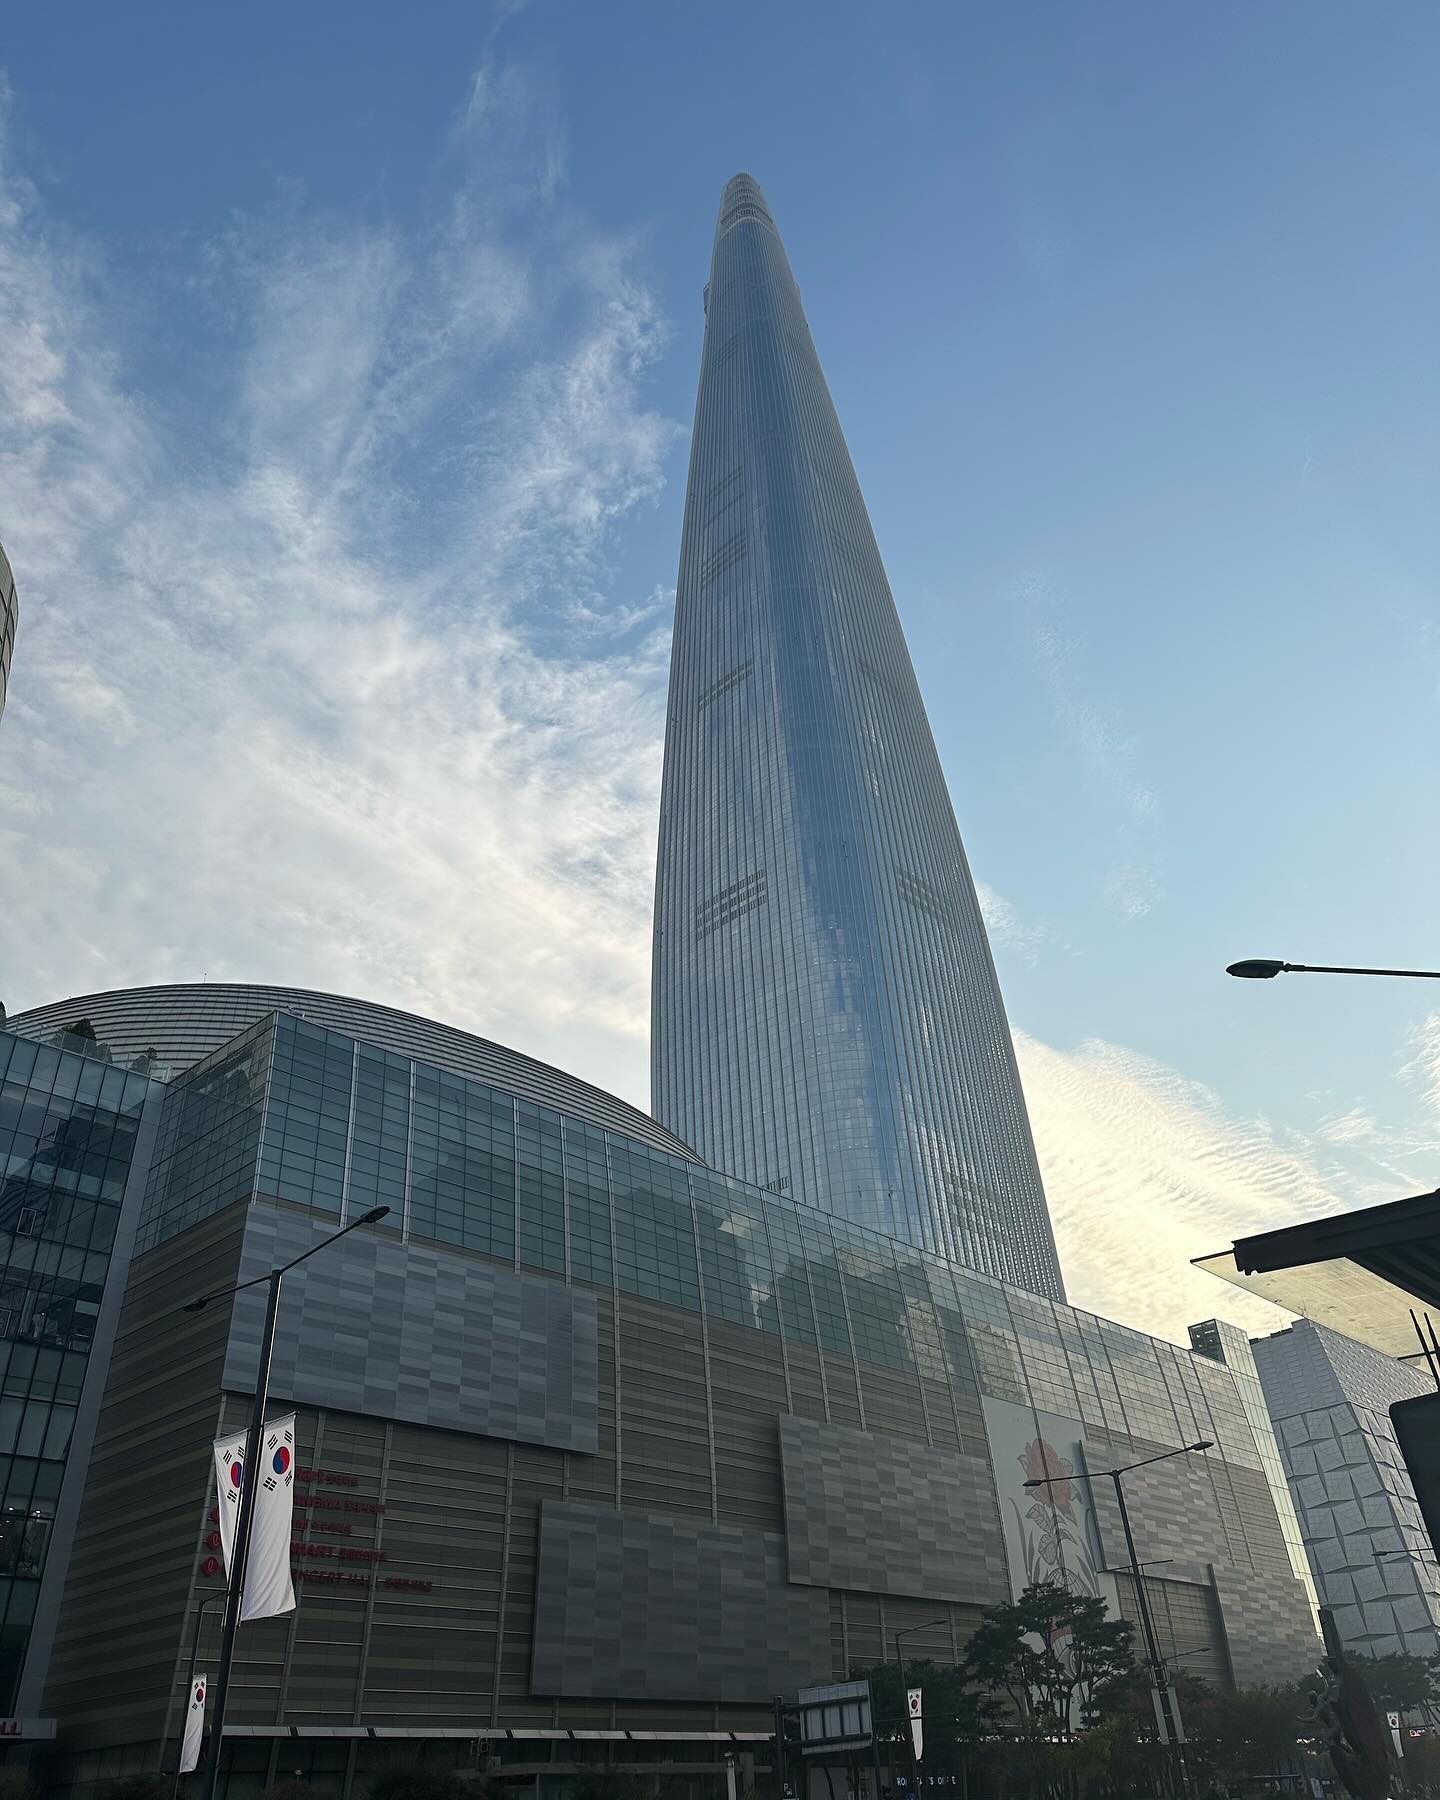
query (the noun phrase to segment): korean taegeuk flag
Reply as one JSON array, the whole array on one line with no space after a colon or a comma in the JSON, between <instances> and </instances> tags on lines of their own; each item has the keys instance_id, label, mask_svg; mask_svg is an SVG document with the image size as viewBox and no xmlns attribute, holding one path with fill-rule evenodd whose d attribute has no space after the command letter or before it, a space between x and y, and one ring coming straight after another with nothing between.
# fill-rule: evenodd
<instances>
[{"instance_id":1,"label":"korean taegeuk flag","mask_svg":"<svg viewBox=\"0 0 1440 1800\"><path fill-rule=\"evenodd\" d=\"M197 1674L193 1682L185 1721L179 1770L181 1774L193 1772L198 1765L203 1740L205 1705L208 1682L204 1674Z\"/></svg>"},{"instance_id":2,"label":"korean taegeuk flag","mask_svg":"<svg viewBox=\"0 0 1440 1800\"><path fill-rule=\"evenodd\" d=\"M290 1550L293 1516L295 1418L293 1414L266 1423L258 1463L258 1488L240 1619L241 1623L292 1612L296 1604L290 1570ZM215 1440L214 1449L220 1531L225 1569L230 1574L243 1484L250 1476L246 1452L248 1431Z\"/></svg>"},{"instance_id":3,"label":"korean taegeuk flag","mask_svg":"<svg viewBox=\"0 0 1440 1800\"><path fill-rule=\"evenodd\" d=\"M908 1711L914 1756L917 1762L923 1757L924 1751L923 1722L923 1690L919 1688L909 1688L907 1692Z\"/></svg>"}]
</instances>

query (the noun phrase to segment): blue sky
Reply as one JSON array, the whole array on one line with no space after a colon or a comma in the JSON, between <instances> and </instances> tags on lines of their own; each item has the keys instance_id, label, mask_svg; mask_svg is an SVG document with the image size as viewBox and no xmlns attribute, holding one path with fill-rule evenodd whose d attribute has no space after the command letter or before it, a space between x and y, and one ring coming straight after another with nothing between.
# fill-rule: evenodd
<instances>
[{"instance_id":1,"label":"blue sky","mask_svg":"<svg viewBox=\"0 0 1440 1800\"><path fill-rule=\"evenodd\" d=\"M1245 1228L1433 1186L1440 1101L1440 1011L1424 984L1225 980L1235 955L1436 965L1437 418L1438 15L1427 5L1105 5L444 5L415 10L352 4L210 13L173 5L19 14L7 33L0 227L0 527L23 597L10 705L0 735L0 995L12 1009L86 988L183 977L313 982L453 1019L644 1100L649 906L668 626L710 237L721 183L742 166L764 182L787 243L895 589L992 929L1074 1297L1173 1335L1206 1311L1271 1322L1184 1264Z\"/></svg>"}]
</instances>

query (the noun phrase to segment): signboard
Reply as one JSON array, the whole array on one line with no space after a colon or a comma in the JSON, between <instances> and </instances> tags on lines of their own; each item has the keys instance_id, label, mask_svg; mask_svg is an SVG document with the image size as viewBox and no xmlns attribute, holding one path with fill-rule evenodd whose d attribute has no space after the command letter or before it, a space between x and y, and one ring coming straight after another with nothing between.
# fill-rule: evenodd
<instances>
[{"instance_id":1,"label":"signboard","mask_svg":"<svg viewBox=\"0 0 1440 1800\"><path fill-rule=\"evenodd\" d=\"M1394 1403L1390 1409L1390 1418L1435 1555L1440 1556L1440 1393L1425 1393L1416 1397Z\"/></svg>"},{"instance_id":2,"label":"signboard","mask_svg":"<svg viewBox=\"0 0 1440 1800\"><path fill-rule=\"evenodd\" d=\"M917 1764L923 1757L922 1688L909 1688L907 1692L908 1710L913 1751Z\"/></svg>"},{"instance_id":3,"label":"signboard","mask_svg":"<svg viewBox=\"0 0 1440 1800\"><path fill-rule=\"evenodd\" d=\"M871 1694L868 1680L802 1688L796 1697L801 1721L801 1747L804 1754L811 1755L868 1747L872 1740Z\"/></svg>"}]
</instances>

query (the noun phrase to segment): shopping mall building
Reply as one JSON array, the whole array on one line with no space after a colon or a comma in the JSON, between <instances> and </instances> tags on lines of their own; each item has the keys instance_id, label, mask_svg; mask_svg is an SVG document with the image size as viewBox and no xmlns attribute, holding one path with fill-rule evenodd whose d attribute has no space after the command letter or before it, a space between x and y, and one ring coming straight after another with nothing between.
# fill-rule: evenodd
<instances>
[{"instance_id":1,"label":"shopping mall building","mask_svg":"<svg viewBox=\"0 0 1440 1800\"><path fill-rule=\"evenodd\" d=\"M955 1659L983 1608L1051 1572L1135 1612L1107 1484L1023 1489L1048 1453L1083 1475L1205 1440L1215 1447L1138 1470L1125 1485L1165 1652L1217 1682L1269 1682L1311 1667L1317 1646L1297 1526L1252 1370L1141 1335L713 1171L648 1116L580 1081L486 1041L386 1008L299 990L206 984L84 995L10 1019L0 1030L0 1104L4 1503L0 1676L10 1689L8 1731L49 1758L49 1791L85 1797L103 1774L173 1767L198 1609L220 1593L209 1445L246 1419L264 1307L257 1291L187 1313L186 1301L268 1270L377 1204L391 1212L286 1277L271 1395L299 1418L294 1615L243 1627L225 1744L232 1796L297 1767L347 1794L397 1748L457 1767L493 1760L538 1796L594 1757L715 1779L736 1744L764 1753L773 1696L880 1662L908 1627L907 1654ZM219 1622L213 1605L200 1618L200 1667L213 1669Z\"/></svg>"}]
</instances>

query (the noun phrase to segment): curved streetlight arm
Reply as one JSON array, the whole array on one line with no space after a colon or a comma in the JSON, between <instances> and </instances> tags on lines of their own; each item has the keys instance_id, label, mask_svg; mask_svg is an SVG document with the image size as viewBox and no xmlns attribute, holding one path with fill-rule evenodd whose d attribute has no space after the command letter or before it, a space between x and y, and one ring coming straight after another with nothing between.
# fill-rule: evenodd
<instances>
[{"instance_id":1,"label":"curved streetlight arm","mask_svg":"<svg viewBox=\"0 0 1440 1800\"><path fill-rule=\"evenodd\" d=\"M309 1248L283 1266L225 1289L201 1296L181 1308L188 1312L199 1312L212 1300L226 1297L270 1281L273 1276L282 1275L311 1256L328 1247L359 1226L375 1223L387 1216L391 1209L383 1204L367 1211L330 1236Z\"/></svg>"},{"instance_id":2,"label":"curved streetlight arm","mask_svg":"<svg viewBox=\"0 0 1440 1800\"><path fill-rule=\"evenodd\" d=\"M211 1735L203 1778L197 1792L207 1800L219 1800L221 1763L228 1696L233 1667L236 1634L240 1622L256 1498L260 1484L256 1478L256 1461L264 1431L278 1310L284 1273L362 1225L376 1223L389 1214L389 1206L376 1206L282 1266L218 1294L202 1296L184 1309L198 1312L211 1300L263 1283L269 1287L266 1314L260 1340L250 1426L245 1439L244 1468L231 1562L219 1657L214 1685Z\"/></svg>"},{"instance_id":3,"label":"curved streetlight arm","mask_svg":"<svg viewBox=\"0 0 1440 1800\"><path fill-rule=\"evenodd\" d=\"M1247 979L1272 979L1283 972L1308 972L1391 977L1440 979L1440 970L1422 970L1330 965L1302 965L1279 960L1250 958L1238 961L1227 966L1226 972L1232 976Z\"/></svg>"},{"instance_id":4,"label":"curved streetlight arm","mask_svg":"<svg viewBox=\"0 0 1440 1800\"><path fill-rule=\"evenodd\" d=\"M1021 1485L1025 1488L1033 1488L1063 1482L1077 1482L1092 1483L1097 1480L1114 1479L1133 1470L1164 1460L1183 1455L1207 1450L1214 1447L1213 1440L1202 1440L1192 1444L1183 1446L1132 1463L1113 1470L1042 1477L1027 1480Z\"/></svg>"}]
</instances>

